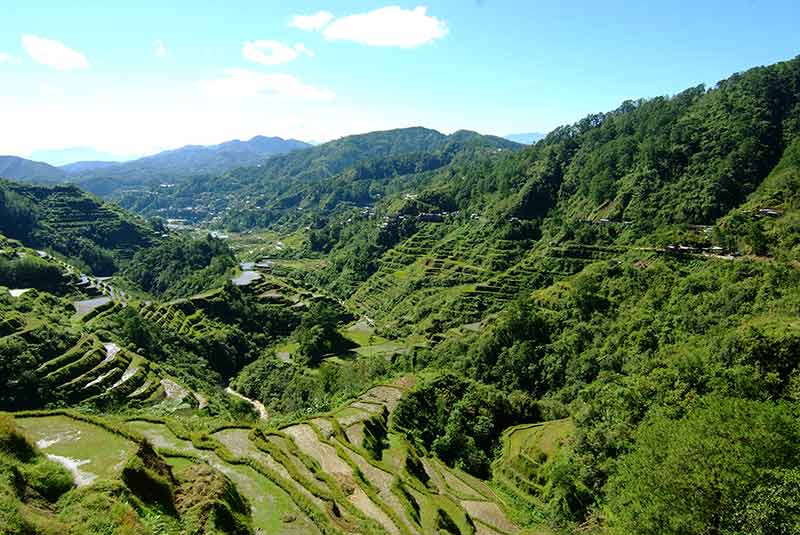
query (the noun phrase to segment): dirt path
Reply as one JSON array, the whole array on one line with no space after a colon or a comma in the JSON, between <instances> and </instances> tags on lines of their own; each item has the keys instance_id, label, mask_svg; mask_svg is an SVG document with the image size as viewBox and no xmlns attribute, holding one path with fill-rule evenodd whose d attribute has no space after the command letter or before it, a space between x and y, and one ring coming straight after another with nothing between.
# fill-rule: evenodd
<instances>
[{"instance_id":1,"label":"dirt path","mask_svg":"<svg viewBox=\"0 0 800 535\"><path fill-rule=\"evenodd\" d=\"M256 410L262 420L268 420L268 412L265 406L260 401L251 399L235 391L232 388L228 387L225 390L228 394L250 403Z\"/></svg>"}]
</instances>

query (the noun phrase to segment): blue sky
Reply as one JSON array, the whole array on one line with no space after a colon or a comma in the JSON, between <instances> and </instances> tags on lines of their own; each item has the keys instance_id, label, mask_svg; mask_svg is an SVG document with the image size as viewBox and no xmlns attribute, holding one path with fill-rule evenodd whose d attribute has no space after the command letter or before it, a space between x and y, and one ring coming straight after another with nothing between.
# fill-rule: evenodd
<instances>
[{"instance_id":1,"label":"blue sky","mask_svg":"<svg viewBox=\"0 0 800 535\"><path fill-rule=\"evenodd\" d=\"M122 2L5 0L0 25L0 113L5 126L0 133L0 154L28 155L35 150L87 146L122 155L141 154L192 143L207 144L262 134L321 141L370 130L421 125L449 132L463 127L497 135L548 130L595 112L612 109L625 99L671 94L698 83L712 84L736 71L800 55L800 2L793 0L659 1L462 0L397 3L334 0L306 2L231 0L225 2L169 1Z\"/></svg>"}]
</instances>

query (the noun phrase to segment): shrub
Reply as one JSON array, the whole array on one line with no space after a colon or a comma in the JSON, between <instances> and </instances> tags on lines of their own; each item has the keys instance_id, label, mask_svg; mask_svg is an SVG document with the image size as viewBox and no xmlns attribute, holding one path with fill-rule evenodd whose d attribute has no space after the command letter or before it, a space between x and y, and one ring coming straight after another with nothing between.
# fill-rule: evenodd
<instances>
[{"instance_id":1,"label":"shrub","mask_svg":"<svg viewBox=\"0 0 800 535\"><path fill-rule=\"evenodd\" d=\"M9 416L0 414L0 451L18 459L23 462L27 462L35 457L36 453L35 447L19 429L16 425L13 419Z\"/></svg>"},{"instance_id":2,"label":"shrub","mask_svg":"<svg viewBox=\"0 0 800 535\"><path fill-rule=\"evenodd\" d=\"M71 474L66 468L55 462L45 458L41 458L34 463L22 467L23 474L28 484L35 490L49 501L55 501L62 495L74 487L73 478Z\"/></svg>"}]
</instances>

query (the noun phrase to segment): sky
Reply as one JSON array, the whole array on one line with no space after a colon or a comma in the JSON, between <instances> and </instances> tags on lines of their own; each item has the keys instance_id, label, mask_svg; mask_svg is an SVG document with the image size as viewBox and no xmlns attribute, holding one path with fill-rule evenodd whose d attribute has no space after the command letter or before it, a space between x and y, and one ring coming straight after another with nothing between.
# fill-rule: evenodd
<instances>
[{"instance_id":1,"label":"sky","mask_svg":"<svg viewBox=\"0 0 800 535\"><path fill-rule=\"evenodd\" d=\"M496 135L526 132L545 132L593 113L614 109L626 99L670 95L703 82L710 86L733 73L800 55L800 0L625 0L458 0L399 3L336 0L291 2L275 0L171 1L3 0L0 31L0 153L26 157L38 150L87 147L121 156L146 154L190 144L209 144L261 135L319 141L381 129L423 125L447 133L463 128Z\"/></svg>"}]
</instances>

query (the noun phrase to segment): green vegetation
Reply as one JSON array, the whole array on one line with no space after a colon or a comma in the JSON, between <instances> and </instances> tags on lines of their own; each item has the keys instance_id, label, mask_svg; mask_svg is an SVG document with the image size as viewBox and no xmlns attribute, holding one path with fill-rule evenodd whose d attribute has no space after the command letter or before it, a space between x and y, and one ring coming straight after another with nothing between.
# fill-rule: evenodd
<instances>
[{"instance_id":1,"label":"green vegetation","mask_svg":"<svg viewBox=\"0 0 800 535\"><path fill-rule=\"evenodd\" d=\"M205 239L178 238L165 241L157 246L139 251L125 268L124 275L145 291L166 297L183 297L197 293L222 282L225 276L230 274L236 263L235 258L225 242L207 235Z\"/></svg>"},{"instance_id":2,"label":"green vegetation","mask_svg":"<svg viewBox=\"0 0 800 535\"><path fill-rule=\"evenodd\" d=\"M800 520L797 495L798 430L796 410L786 405L736 399L709 397L678 420L654 413L638 427L632 452L624 458L609 485L609 503L612 531L618 533L771 533L792 533Z\"/></svg>"},{"instance_id":3,"label":"green vegetation","mask_svg":"<svg viewBox=\"0 0 800 535\"><path fill-rule=\"evenodd\" d=\"M433 452L444 461L485 478L489 477L489 467L493 449L502 430L515 423L534 420L539 416L533 399L520 391L507 394L494 387L473 382L449 372L419 386L415 391L401 400L393 421L394 426L404 431L415 443Z\"/></svg>"},{"instance_id":4,"label":"green vegetation","mask_svg":"<svg viewBox=\"0 0 800 535\"><path fill-rule=\"evenodd\" d=\"M83 192L74 186L57 186L49 187L26 185L0 180L0 233L7 237L21 241L28 247L51 250L69 258L87 271L99 275L111 275L118 267L120 262L129 259L137 250L155 244L156 236L154 229L142 220Z\"/></svg>"},{"instance_id":5,"label":"green vegetation","mask_svg":"<svg viewBox=\"0 0 800 535\"><path fill-rule=\"evenodd\" d=\"M249 505L226 476L207 465L192 465L173 474L173 469L147 442L121 425L72 415L49 415L43 413L22 417L24 429L38 437L42 452L31 443L10 418L0 415L0 527L3 533L57 534L76 533L149 534L163 533L220 534L251 535L253 531Z\"/></svg>"},{"instance_id":6,"label":"green vegetation","mask_svg":"<svg viewBox=\"0 0 800 535\"><path fill-rule=\"evenodd\" d=\"M395 179L409 173L424 173L471 154L490 154L497 149L518 149L521 145L499 138L463 131L446 136L436 131L417 127L349 136L304 150L270 158L257 167L241 167L219 175L196 176L171 188L153 188L144 194L140 191L121 194L118 199L121 205L149 215L156 215L158 209L168 206L173 217L212 220L215 216L231 230L271 226L281 220L292 221L298 208L305 210L313 209L312 218L320 210L325 213L343 206L364 206L400 190Z\"/></svg>"},{"instance_id":7,"label":"green vegetation","mask_svg":"<svg viewBox=\"0 0 800 535\"><path fill-rule=\"evenodd\" d=\"M351 347L348 340L339 332L337 325L340 314L330 305L323 302L313 306L303 318L293 335L298 344L298 355L310 364L317 364L323 356L343 352Z\"/></svg>"}]
</instances>

